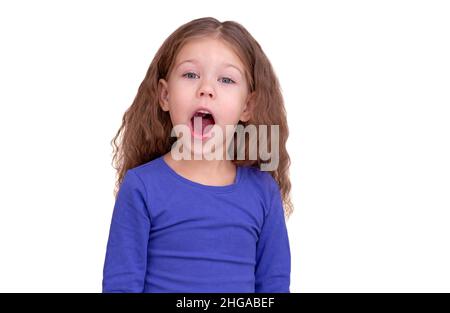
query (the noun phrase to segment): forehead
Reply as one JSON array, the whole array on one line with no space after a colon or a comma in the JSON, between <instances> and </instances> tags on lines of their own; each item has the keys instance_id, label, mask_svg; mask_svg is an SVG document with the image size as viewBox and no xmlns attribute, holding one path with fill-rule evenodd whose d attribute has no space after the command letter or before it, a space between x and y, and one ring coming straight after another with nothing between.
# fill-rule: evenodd
<instances>
[{"instance_id":1,"label":"forehead","mask_svg":"<svg viewBox=\"0 0 450 313\"><path fill-rule=\"evenodd\" d=\"M175 64L176 65L186 60L194 59L202 63L218 63L222 64L231 63L243 70L244 66L239 57L229 45L222 40L213 38L198 38L189 40L180 50L176 57Z\"/></svg>"}]
</instances>

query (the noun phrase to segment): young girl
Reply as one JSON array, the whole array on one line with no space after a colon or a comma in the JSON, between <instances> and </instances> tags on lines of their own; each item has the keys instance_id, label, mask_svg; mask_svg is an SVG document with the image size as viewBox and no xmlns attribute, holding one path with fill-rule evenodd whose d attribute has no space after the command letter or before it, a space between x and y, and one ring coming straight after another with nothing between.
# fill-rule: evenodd
<instances>
[{"instance_id":1,"label":"young girl","mask_svg":"<svg viewBox=\"0 0 450 313\"><path fill-rule=\"evenodd\" d=\"M200 18L183 25L167 38L155 56L131 106L124 115L122 125L113 140L115 166L118 177L115 190L116 200L112 217L103 272L102 292L290 292L291 255L285 220L293 211L289 195L291 185L288 174L290 161L285 145L288 135L286 115L278 82L271 65L260 46L244 27L233 21L220 22L213 18ZM215 134L235 135L233 129L249 126L277 125L277 147L271 142L270 151L277 151L277 168L270 171L262 171L263 160L260 155L251 158L249 144L246 140L244 158L235 157L238 149L233 150L233 158L199 159L223 147L226 152L238 146ZM274 136L255 127L258 146ZM184 126L189 132L173 132L174 126Z\"/></svg>"}]
</instances>

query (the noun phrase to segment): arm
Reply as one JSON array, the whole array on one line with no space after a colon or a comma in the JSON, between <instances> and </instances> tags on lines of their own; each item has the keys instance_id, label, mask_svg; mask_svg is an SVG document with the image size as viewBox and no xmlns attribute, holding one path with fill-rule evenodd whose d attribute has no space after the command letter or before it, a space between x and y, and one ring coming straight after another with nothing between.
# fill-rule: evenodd
<instances>
[{"instance_id":1,"label":"arm","mask_svg":"<svg viewBox=\"0 0 450 313\"><path fill-rule=\"evenodd\" d=\"M280 192L277 184L275 182L276 188L272 187L272 200L265 217L264 223L262 227L257 245L256 256L255 281L255 293L290 293L289 287L290 283L291 258L288 234L285 221L283 207Z\"/></svg>"},{"instance_id":2,"label":"arm","mask_svg":"<svg viewBox=\"0 0 450 313\"><path fill-rule=\"evenodd\" d=\"M146 193L142 182L138 176L132 170L128 170L124 177L117 196L113 212L106 252L105 261L103 271L102 292L143 292L147 263L147 248L150 230L151 226L150 219L146 204Z\"/></svg>"}]
</instances>

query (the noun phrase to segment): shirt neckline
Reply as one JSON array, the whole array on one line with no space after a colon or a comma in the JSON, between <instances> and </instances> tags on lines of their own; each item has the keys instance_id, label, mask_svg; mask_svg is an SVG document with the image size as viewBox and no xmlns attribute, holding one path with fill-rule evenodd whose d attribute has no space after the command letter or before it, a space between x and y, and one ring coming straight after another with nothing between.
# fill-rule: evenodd
<instances>
[{"instance_id":1,"label":"shirt neckline","mask_svg":"<svg viewBox=\"0 0 450 313\"><path fill-rule=\"evenodd\" d=\"M162 155L157 159L167 171L169 174L181 182L196 188L211 192L216 192L221 193L234 191L240 184L242 180L242 170L243 170L241 166L236 166L236 174L235 181L231 184L220 186L207 185L192 181L184 177L179 174L167 164Z\"/></svg>"}]
</instances>

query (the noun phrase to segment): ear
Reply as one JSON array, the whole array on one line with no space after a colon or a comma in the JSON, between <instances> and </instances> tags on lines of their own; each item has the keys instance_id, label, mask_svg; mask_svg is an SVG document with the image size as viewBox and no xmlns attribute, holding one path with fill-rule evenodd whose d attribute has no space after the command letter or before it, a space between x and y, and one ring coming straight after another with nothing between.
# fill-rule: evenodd
<instances>
[{"instance_id":1,"label":"ear","mask_svg":"<svg viewBox=\"0 0 450 313\"><path fill-rule=\"evenodd\" d=\"M167 111L169 110L169 106L168 97L169 97L168 92L168 85L166 80L162 79L161 78L158 82L159 100L159 102L160 106L163 111Z\"/></svg>"},{"instance_id":2,"label":"ear","mask_svg":"<svg viewBox=\"0 0 450 313\"><path fill-rule=\"evenodd\" d=\"M255 105L254 101L255 97L255 92L253 92L248 95L244 104L244 108L241 114L240 119L242 122L246 122L250 119Z\"/></svg>"}]
</instances>

